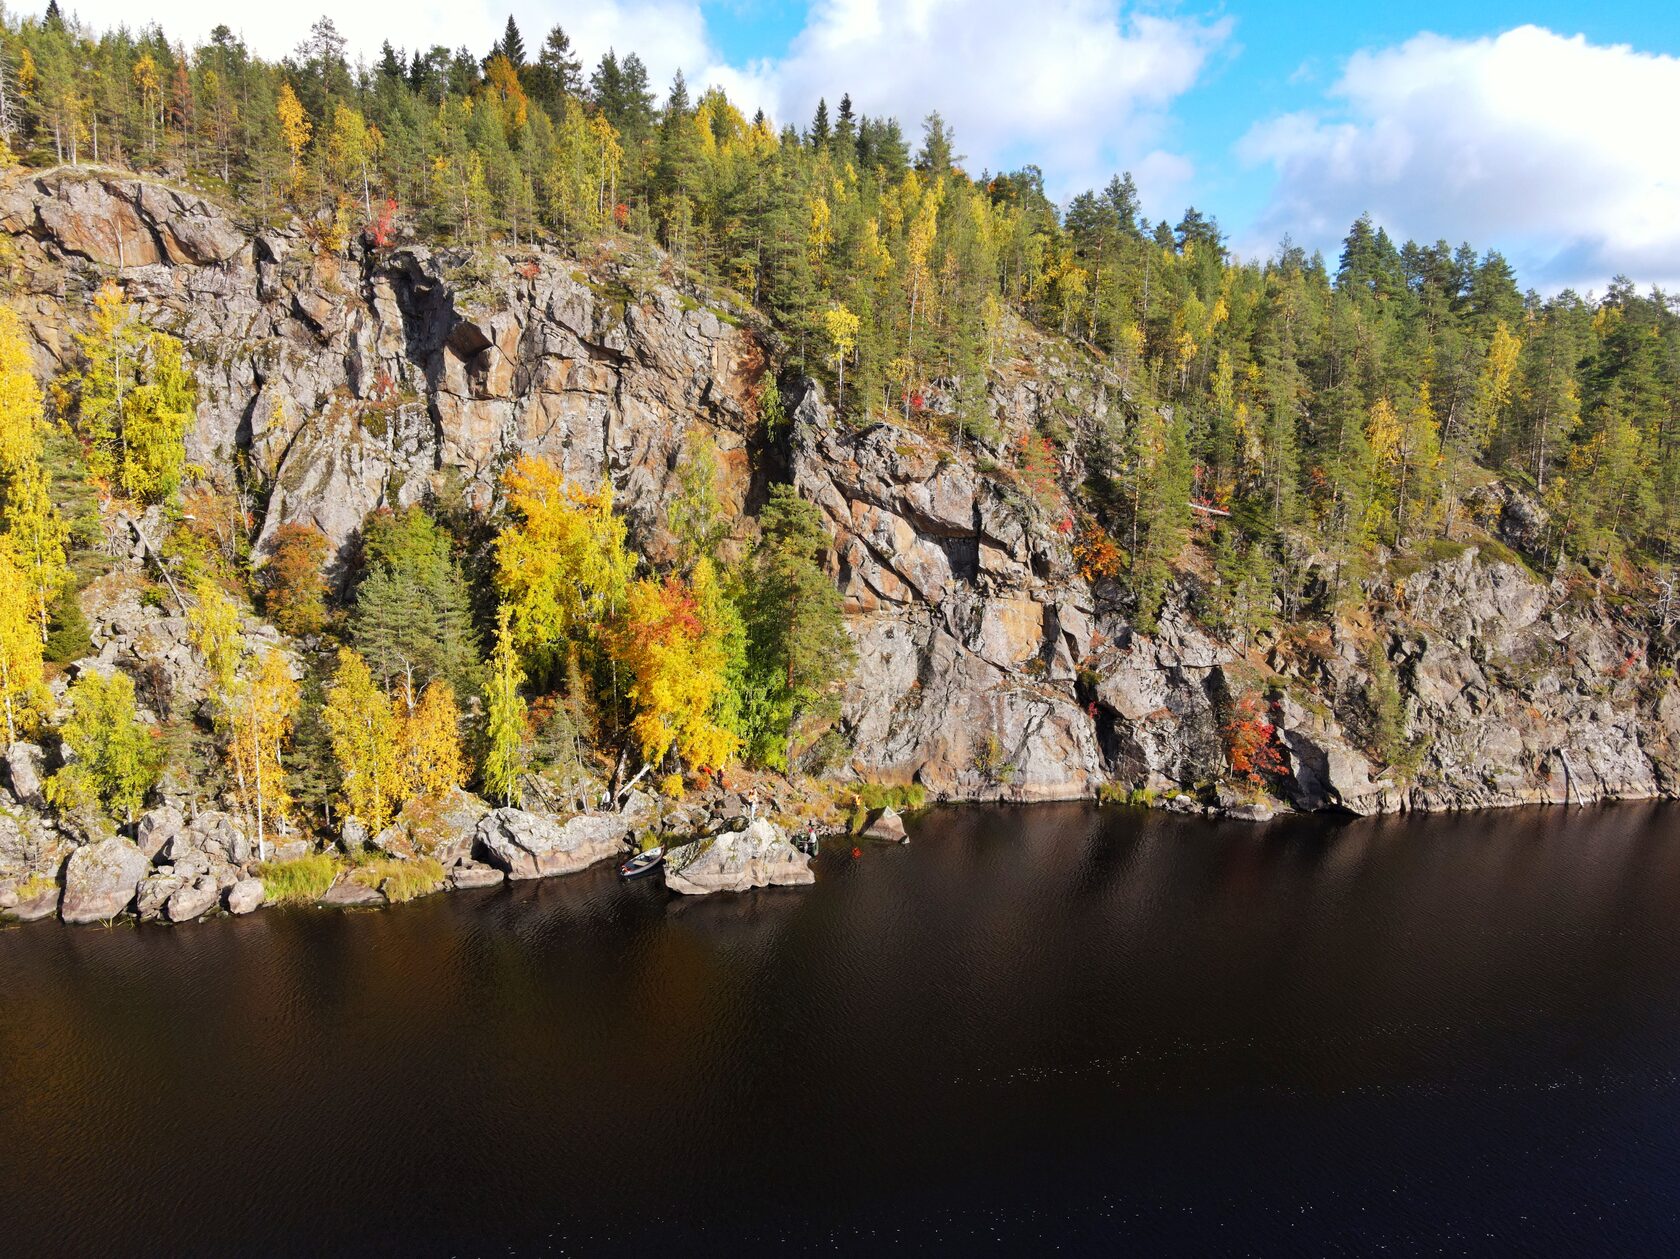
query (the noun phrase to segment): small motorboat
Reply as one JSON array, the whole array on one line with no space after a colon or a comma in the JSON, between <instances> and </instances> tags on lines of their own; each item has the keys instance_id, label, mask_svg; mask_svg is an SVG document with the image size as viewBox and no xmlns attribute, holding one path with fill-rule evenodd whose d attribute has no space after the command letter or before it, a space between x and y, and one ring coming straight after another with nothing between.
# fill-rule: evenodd
<instances>
[{"instance_id":1,"label":"small motorboat","mask_svg":"<svg viewBox=\"0 0 1680 1259\"><path fill-rule=\"evenodd\" d=\"M620 877L627 880L643 876L659 868L664 862L664 852L663 847L657 846L640 853L622 863L619 868Z\"/></svg>"}]
</instances>

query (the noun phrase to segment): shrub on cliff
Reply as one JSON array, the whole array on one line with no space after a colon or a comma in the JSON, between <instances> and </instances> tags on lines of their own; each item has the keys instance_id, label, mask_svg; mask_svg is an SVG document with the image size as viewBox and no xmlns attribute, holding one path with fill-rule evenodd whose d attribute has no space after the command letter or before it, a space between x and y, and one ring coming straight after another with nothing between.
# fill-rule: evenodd
<instances>
[{"instance_id":1,"label":"shrub on cliff","mask_svg":"<svg viewBox=\"0 0 1680 1259\"><path fill-rule=\"evenodd\" d=\"M266 614L275 626L290 635L306 635L318 631L326 621L326 585L321 569L327 555L327 541L318 529L302 523L289 523L276 530L273 554L262 572Z\"/></svg>"}]
</instances>

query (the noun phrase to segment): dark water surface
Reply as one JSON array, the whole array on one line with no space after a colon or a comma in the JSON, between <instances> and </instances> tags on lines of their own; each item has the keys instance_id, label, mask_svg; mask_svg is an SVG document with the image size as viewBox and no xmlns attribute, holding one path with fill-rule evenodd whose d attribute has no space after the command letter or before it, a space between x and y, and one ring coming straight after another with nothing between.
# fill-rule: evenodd
<instances>
[{"instance_id":1,"label":"dark water surface","mask_svg":"<svg viewBox=\"0 0 1680 1259\"><path fill-rule=\"evenodd\" d=\"M396 1253L400 1255L934 1250L950 1253L1675 1254L1680 1242L1680 806L1625 806L1255 827L1077 806L939 811L915 829L911 847L825 852L817 886L685 902L650 881L622 887L609 870L372 913L283 911L171 929L22 927L0 933L0 1241L9 1254Z\"/></svg>"}]
</instances>

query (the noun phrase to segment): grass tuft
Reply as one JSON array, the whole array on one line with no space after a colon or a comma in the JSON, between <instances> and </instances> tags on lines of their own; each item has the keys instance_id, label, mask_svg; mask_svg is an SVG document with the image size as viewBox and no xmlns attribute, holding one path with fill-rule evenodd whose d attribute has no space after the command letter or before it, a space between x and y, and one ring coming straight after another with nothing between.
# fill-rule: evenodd
<instances>
[{"instance_id":1,"label":"grass tuft","mask_svg":"<svg viewBox=\"0 0 1680 1259\"><path fill-rule=\"evenodd\" d=\"M339 860L332 853L320 852L287 861L262 863L255 869L263 884L266 901L273 904L307 904L316 902L330 889L341 868Z\"/></svg>"},{"instance_id":2,"label":"grass tuft","mask_svg":"<svg viewBox=\"0 0 1680 1259\"><path fill-rule=\"evenodd\" d=\"M352 871L350 878L368 887L379 891L392 903L404 902L439 891L443 886L445 875L442 865L433 858L400 859L387 857L372 860L360 865Z\"/></svg>"}]
</instances>

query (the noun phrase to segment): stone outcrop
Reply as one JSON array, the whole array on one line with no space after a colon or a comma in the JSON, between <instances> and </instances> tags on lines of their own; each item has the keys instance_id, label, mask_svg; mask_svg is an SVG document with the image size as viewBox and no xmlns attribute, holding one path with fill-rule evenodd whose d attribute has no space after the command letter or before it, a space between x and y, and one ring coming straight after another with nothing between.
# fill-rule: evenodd
<instances>
[{"instance_id":1,"label":"stone outcrop","mask_svg":"<svg viewBox=\"0 0 1680 1259\"><path fill-rule=\"evenodd\" d=\"M470 860L476 839L478 826L491 808L477 797L456 788L440 801L417 797L406 804L393 825L371 841L376 846L399 855L435 858L446 870Z\"/></svg>"},{"instance_id":2,"label":"stone outcrop","mask_svg":"<svg viewBox=\"0 0 1680 1259\"><path fill-rule=\"evenodd\" d=\"M883 422L858 431L840 427L814 387L794 412L793 469L796 488L825 511L836 537L837 574L861 663L845 696L845 720L855 748L853 767L867 777L920 782L936 794L1032 800L1093 794L1107 774L1096 731L1072 690L1078 661L1091 649L1092 596L1069 570L1065 546L1053 542L1039 506L977 472L973 462L951 458L919 434Z\"/></svg>"},{"instance_id":3,"label":"stone outcrop","mask_svg":"<svg viewBox=\"0 0 1680 1259\"><path fill-rule=\"evenodd\" d=\"M517 808L501 808L487 814L477 825L476 846L488 862L505 872L509 879L524 880L572 873L622 852L630 831L630 822L620 814L583 814L562 822Z\"/></svg>"},{"instance_id":4,"label":"stone outcrop","mask_svg":"<svg viewBox=\"0 0 1680 1259\"><path fill-rule=\"evenodd\" d=\"M44 756L40 746L23 742L14 742L6 747L4 757L0 761L0 777L13 800L22 805L40 809L44 804L42 785Z\"/></svg>"},{"instance_id":5,"label":"stone outcrop","mask_svg":"<svg viewBox=\"0 0 1680 1259\"><path fill-rule=\"evenodd\" d=\"M505 881L507 877L503 871L493 866L470 861L458 865L449 872L446 882L449 889L455 891L496 886Z\"/></svg>"},{"instance_id":6,"label":"stone outcrop","mask_svg":"<svg viewBox=\"0 0 1680 1259\"><path fill-rule=\"evenodd\" d=\"M802 885L814 882L809 856L796 850L782 831L767 819L759 818L740 831L731 831L673 849L667 855L663 873L668 889L687 895L702 895L726 891L739 892L761 887Z\"/></svg>"},{"instance_id":7,"label":"stone outcrop","mask_svg":"<svg viewBox=\"0 0 1680 1259\"><path fill-rule=\"evenodd\" d=\"M320 900L322 906L344 908L379 906L387 903L384 894L376 888L354 878L347 873L341 876Z\"/></svg>"},{"instance_id":8,"label":"stone outcrop","mask_svg":"<svg viewBox=\"0 0 1680 1259\"><path fill-rule=\"evenodd\" d=\"M61 916L66 923L89 923L107 921L121 914L134 902L139 884L150 868L150 862L142 851L129 840L112 838L77 849L66 866Z\"/></svg>"}]
</instances>

